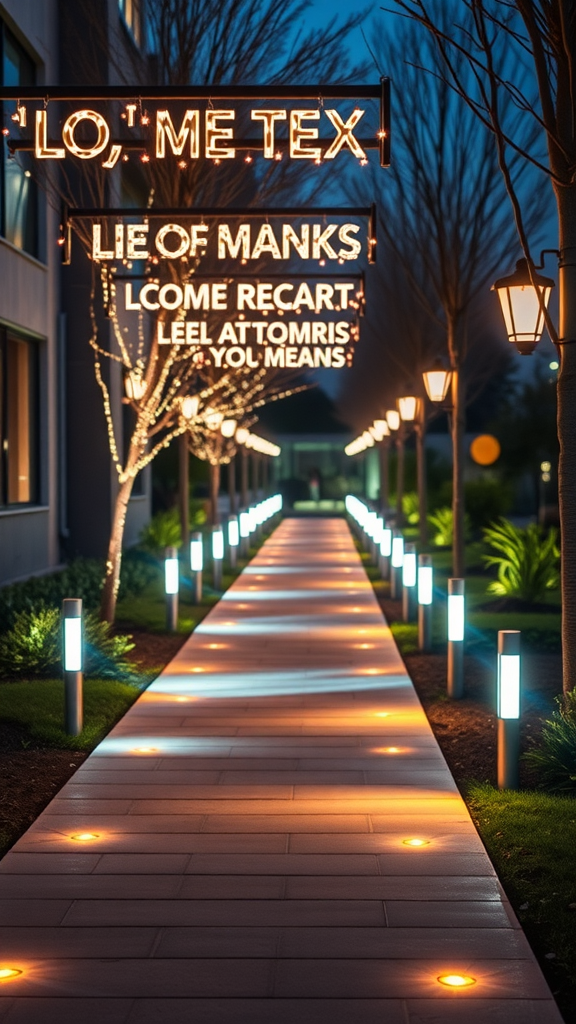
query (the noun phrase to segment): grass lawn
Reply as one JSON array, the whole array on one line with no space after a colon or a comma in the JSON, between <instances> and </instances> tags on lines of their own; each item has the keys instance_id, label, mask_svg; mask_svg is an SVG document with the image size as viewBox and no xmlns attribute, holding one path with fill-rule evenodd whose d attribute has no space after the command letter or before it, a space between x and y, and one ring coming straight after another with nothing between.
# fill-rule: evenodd
<instances>
[{"instance_id":1,"label":"grass lawn","mask_svg":"<svg viewBox=\"0 0 576 1024\"><path fill-rule=\"evenodd\" d=\"M576 874L574 870L574 851L576 847L576 800L537 792L500 792L487 785L470 784L466 796L471 813L507 893L533 947L545 969L553 989L568 1021L576 1019L566 1011L576 1008Z\"/></svg>"},{"instance_id":2,"label":"grass lawn","mask_svg":"<svg viewBox=\"0 0 576 1024\"><path fill-rule=\"evenodd\" d=\"M84 679L84 713L85 727L79 736L68 736L64 730L64 685L62 679L42 679L34 681L0 683L0 703L3 721L15 723L23 730L22 744L25 749L28 742L37 746L90 751L122 716L137 698L143 687L110 680Z\"/></svg>"}]
</instances>

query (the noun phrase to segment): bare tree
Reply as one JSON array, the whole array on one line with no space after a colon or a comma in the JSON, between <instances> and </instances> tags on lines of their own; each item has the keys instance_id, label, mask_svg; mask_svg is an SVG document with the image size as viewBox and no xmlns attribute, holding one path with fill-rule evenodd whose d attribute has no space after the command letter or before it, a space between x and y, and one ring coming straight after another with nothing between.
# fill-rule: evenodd
<instances>
[{"instance_id":1,"label":"bare tree","mask_svg":"<svg viewBox=\"0 0 576 1024\"><path fill-rule=\"evenodd\" d=\"M468 315L473 298L483 289L501 261L511 257L517 243L505 202L505 192L490 134L478 124L476 116L464 106L441 73L441 61L432 38L410 19L404 19L395 24L394 45L383 39L387 70L398 83L402 106L395 113L395 158L391 173L380 190L380 228L408 277L413 293L431 317L444 330L452 374L453 525L453 575L464 575L464 438L467 379L464 367L468 349ZM435 5L438 23L449 29L463 5L452 1ZM543 207L540 193L527 190L527 218L531 226ZM471 84L474 76L467 61L457 53L460 75ZM511 172L517 181L525 168L516 156ZM525 132L526 145L532 144L533 129ZM464 36L471 27L467 24L461 30Z\"/></svg>"},{"instance_id":2,"label":"bare tree","mask_svg":"<svg viewBox=\"0 0 576 1024\"><path fill-rule=\"evenodd\" d=\"M534 281L534 266L529 239L529 206L525 195L518 189L511 169L519 158L546 176L551 184L556 203L559 231L559 291L560 313L558 332L546 313L547 328L559 351L560 369L558 376L559 499L562 546L562 621L563 685L565 693L576 687L576 389L576 264L573 255L576 250L576 111L576 13L572 0L461 0L462 14L466 17L467 33L442 21L435 6L422 0L393 0L400 10L427 28L439 54L441 74L480 123L492 133L494 150L511 203L518 237ZM532 144L526 143L527 134L536 135Z\"/></svg>"}]
</instances>

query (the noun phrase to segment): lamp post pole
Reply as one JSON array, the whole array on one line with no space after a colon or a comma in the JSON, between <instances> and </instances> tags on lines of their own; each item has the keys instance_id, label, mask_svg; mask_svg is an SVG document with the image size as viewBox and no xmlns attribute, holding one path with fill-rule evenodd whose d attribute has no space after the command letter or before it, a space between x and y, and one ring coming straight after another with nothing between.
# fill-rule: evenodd
<instances>
[{"instance_id":1,"label":"lamp post pole","mask_svg":"<svg viewBox=\"0 0 576 1024\"><path fill-rule=\"evenodd\" d=\"M405 437L403 424L401 421L397 434L396 442L397 452L396 494L396 524L400 529L403 524L403 502L404 480L405 456Z\"/></svg>"},{"instance_id":2,"label":"lamp post pole","mask_svg":"<svg viewBox=\"0 0 576 1024\"><path fill-rule=\"evenodd\" d=\"M186 431L180 435L178 440L179 462L179 486L178 491L179 511L181 530L181 537L182 543L187 549L189 540L189 465L188 432Z\"/></svg>"},{"instance_id":3,"label":"lamp post pole","mask_svg":"<svg viewBox=\"0 0 576 1024\"><path fill-rule=\"evenodd\" d=\"M419 521L419 542L422 547L426 547L428 542L427 505L426 464L425 446L426 430L426 412L425 399L421 398L418 402L417 416L415 422L416 448L417 482Z\"/></svg>"},{"instance_id":4,"label":"lamp post pole","mask_svg":"<svg viewBox=\"0 0 576 1024\"><path fill-rule=\"evenodd\" d=\"M248 491L248 453L245 447L242 445L241 452L241 477L240 500L240 504L242 508L246 508L249 504Z\"/></svg>"},{"instance_id":5,"label":"lamp post pole","mask_svg":"<svg viewBox=\"0 0 576 1024\"><path fill-rule=\"evenodd\" d=\"M389 501L389 440L386 436L379 444L380 474L380 500L381 514L385 517L387 516Z\"/></svg>"},{"instance_id":6,"label":"lamp post pole","mask_svg":"<svg viewBox=\"0 0 576 1024\"><path fill-rule=\"evenodd\" d=\"M228 483L230 514L233 515L237 512L236 489L235 456L232 456L228 464Z\"/></svg>"}]
</instances>

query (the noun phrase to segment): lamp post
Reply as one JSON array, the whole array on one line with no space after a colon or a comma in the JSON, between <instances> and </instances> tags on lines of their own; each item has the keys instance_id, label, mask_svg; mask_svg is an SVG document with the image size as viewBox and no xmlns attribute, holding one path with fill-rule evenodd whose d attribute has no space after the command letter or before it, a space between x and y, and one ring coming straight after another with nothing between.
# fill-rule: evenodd
<instances>
[{"instance_id":1,"label":"lamp post","mask_svg":"<svg viewBox=\"0 0 576 1024\"><path fill-rule=\"evenodd\" d=\"M463 377L458 365L458 356L452 352L452 365L449 370L445 368L441 360L437 359L432 367L422 375L428 397L434 403L439 404L443 402L447 395L449 387L451 387L451 430L453 471L452 476L452 490L453 538L452 551L453 571L456 576L462 576L464 572L465 553L464 538L464 465L465 389Z\"/></svg>"},{"instance_id":2,"label":"lamp post","mask_svg":"<svg viewBox=\"0 0 576 1024\"><path fill-rule=\"evenodd\" d=\"M212 543L213 578L213 585L215 590L220 590L222 587L222 564L224 556L224 536L223 529L221 524L217 524L212 527L211 535Z\"/></svg>"},{"instance_id":3,"label":"lamp post","mask_svg":"<svg viewBox=\"0 0 576 1024\"><path fill-rule=\"evenodd\" d=\"M203 540L201 532L196 532L192 534L190 544L190 561L191 571L193 575L195 590L195 603L200 605L202 598L202 583L203 561Z\"/></svg>"},{"instance_id":4,"label":"lamp post","mask_svg":"<svg viewBox=\"0 0 576 1024\"><path fill-rule=\"evenodd\" d=\"M432 633L433 572L432 557L428 554L419 554L418 559L418 624L419 650L426 652L431 649Z\"/></svg>"},{"instance_id":5,"label":"lamp post","mask_svg":"<svg viewBox=\"0 0 576 1024\"><path fill-rule=\"evenodd\" d=\"M178 501L182 544L187 546L189 535L189 463L188 430L186 429L178 439L179 472L178 489ZM201 399L196 395L189 395L182 398L180 407L182 417L188 427L197 416Z\"/></svg>"},{"instance_id":6,"label":"lamp post","mask_svg":"<svg viewBox=\"0 0 576 1024\"><path fill-rule=\"evenodd\" d=\"M448 696L453 699L461 699L464 694L464 661L465 609L465 581L461 578L453 578L448 580L448 657L447 688Z\"/></svg>"},{"instance_id":7,"label":"lamp post","mask_svg":"<svg viewBox=\"0 0 576 1024\"><path fill-rule=\"evenodd\" d=\"M545 324L545 311L548 306L552 289L555 284L553 280L540 274L533 268L531 276L527 260L522 259L517 262L515 271L510 275L503 277L496 281L492 287L497 293L502 311L509 341L514 344L521 355L531 355L541 338Z\"/></svg>"},{"instance_id":8,"label":"lamp post","mask_svg":"<svg viewBox=\"0 0 576 1024\"><path fill-rule=\"evenodd\" d=\"M406 395L397 400L400 421L396 437L397 455L396 520L398 525L402 526L404 522L403 502L405 473L405 444L407 425L413 422L416 414L417 398L411 395Z\"/></svg>"},{"instance_id":9,"label":"lamp post","mask_svg":"<svg viewBox=\"0 0 576 1024\"><path fill-rule=\"evenodd\" d=\"M403 618L406 623L412 622L415 618L416 593L417 575L417 564L416 547L412 542L405 545L402 569L402 596Z\"/></svg>"},{"instance_id":10,"label":"lamp post","mask_svg":"<svg viewBox=\"0 0 576 1024\"><path fill-rule=\"evenodd\" d=\"M178 551L176 547L170 546L165 549L165 583L166 605L166 616L167 630L173 632L177 630L178 620L179 567L178 558Z\"/></svg>"},{"instance_id":11,"label":"lamp post","mask_svg":"<svg viewBox=\"0 0 576 1024\"><path fill-rule=\"evenodd\" d=\"M68 735L78 736L82 731L83 725L83 654L82 599L64 599L62 607L63 639L63 661L65 712L65 729Z\"/></svg>"},{"instance_id":12,"label":"lamp post","mask_svg":"<svg viewBox=\"0 0 576 1024\"><path fill-rule=\"evenodd\" d=\"M377 433L377 440L379 453L380 475L380 507L382 515L386 517L388 513L389 499L389 459L390 437L390 429L386 419L378 419L374 421L373 426Z\"/></svg>"},{"instance_id":13,"label":"lamp post","mask_svg":"<svg viewBox=\"0 0 576 1024\"><path fill-rule=\"evenodd\" d=\"M245 446L251 431L244 427L240 427L236 429L235 438L236 442L240 447L241 460L240 467L241 471L240 490L240 504L244 509L248 504L248 453Z\"/></svg>"},{"instance_id":14,"label":"lamp post","mask_svg":"<svg viewBox=\"0 0 576 1024\"><path fill-rule=\"evenodd\" d=\"M497 714L498 718L498 758L497 769L499 789L517 789L519 784L520 718L521 693L520 682L520 631L502 630L498 632Z\"/></svg>"}]
</instances>

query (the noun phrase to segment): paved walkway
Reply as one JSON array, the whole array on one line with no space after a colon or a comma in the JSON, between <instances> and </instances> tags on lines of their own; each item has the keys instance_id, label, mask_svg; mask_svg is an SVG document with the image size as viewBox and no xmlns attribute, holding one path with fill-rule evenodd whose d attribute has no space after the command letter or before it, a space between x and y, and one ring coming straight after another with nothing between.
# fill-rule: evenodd
<instances>
[{"instance_id":1,"label":"paved walkway","mask_svg":"<svg viewBox=\"0 0 576 1024\"><path fill-rule=\"evenodd\" d=\"M0 986L0 1023L38 1024L370 1024L558 1024L560 1018L539 969L507 903L421 709L342 520L286 520L173 661L0 864L0 964L23 968L23 975ZM477 984L459 991L447 990L436 978L453 973L473 976ZM96 832L97 838L78 842L71 835ZM404 845L409 839L424 839L427 846Z\"/></svg>"}]
</instances>

